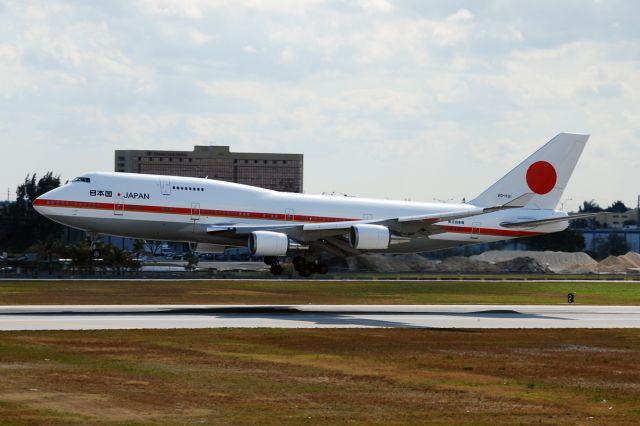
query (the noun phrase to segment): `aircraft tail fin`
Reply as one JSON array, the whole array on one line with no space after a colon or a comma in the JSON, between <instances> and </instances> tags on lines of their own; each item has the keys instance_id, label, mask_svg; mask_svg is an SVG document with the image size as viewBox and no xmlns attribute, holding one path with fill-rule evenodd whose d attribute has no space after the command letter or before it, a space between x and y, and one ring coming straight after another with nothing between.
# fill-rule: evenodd
<instances>
[{"instance_id":1,"label":"aircraft tail fin","mask_svg":"<svg viewBox=\"0 0 640 426\"><path fill-rule=\"evenodd\" d=\"M589 135L565 133L560 133L473 200L469 204L481 206L492 206L504 204L506 200L519 196L524 193L532 192L535 194L526 208L541 209L555 209L570 178L588 139Z\"/></svg>"}]
</instances>

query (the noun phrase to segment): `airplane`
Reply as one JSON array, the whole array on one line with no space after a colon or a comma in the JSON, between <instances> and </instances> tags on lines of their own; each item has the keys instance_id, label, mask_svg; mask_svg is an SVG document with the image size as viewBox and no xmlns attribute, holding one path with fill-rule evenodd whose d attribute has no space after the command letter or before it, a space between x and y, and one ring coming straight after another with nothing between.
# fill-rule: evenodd
<instances>
[{"instance_id":1,"label":"airplane","mask_svg":"<svg viewBox=\"0 0 640 426\"><path fill-rule=\"evenodd\" d=\"M569 215L556 207L589 137L581 134L560 133L473 200L457 204L398 201L279 192L261 188L212 179L112 172L93 172L84 174L34 200L33 206L42 215L61 224L86 231L91 239L93 257L101 256L94 244L102 233L139 239L188 242L193 252L220 253L230 247L248 247L252 255L262 257L273 275L282 275L282 259L293 255L293 266L302 277L328 273L326 258L334 256L346 257L367 253L405 253L434 251L453 247L540 235L565 230L570 220L593 216L589 214Z\"/></svg>"}]
</instances>

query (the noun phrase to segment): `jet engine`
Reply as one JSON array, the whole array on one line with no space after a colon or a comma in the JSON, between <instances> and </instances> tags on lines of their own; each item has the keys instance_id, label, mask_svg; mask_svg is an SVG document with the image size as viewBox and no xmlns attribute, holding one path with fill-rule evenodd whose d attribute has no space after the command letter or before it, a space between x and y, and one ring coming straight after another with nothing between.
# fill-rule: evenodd
<instances>
[{"instance_id":1,"label":"jet engine","mask_svg":"<svg viewBox=\"0 0 640 426\"><path fill-rule=\"evenodd\" d=\"M349 243L352 248L357 249L369 250L386 249L389 247L391 237L389 229L386 227L381 225L367 224L358 224L351 227L349 235Z\"/></svg>"},{"instance_id":2,"label":"jet engine","mask_svg":"<svg viewBox=\"0 0 640 426\"><path fill-rule=\"evenodd\" d=\"M248 244L252 255L261 256L285 256L289 248L289 237L283 233L268 231L255 231L250 234Z\"/></svg>"},{"instance_id":3,"label":"jet engine","mask_svg":"<svg viewBox=\"0 0 640 426\"><path fill-rule=\"evenodd\" d=\"M223 253L227 247L223 245L212 244L206 243L190 243L189 245L192 252L203 253Z\"/></svg>"}]
</instances>

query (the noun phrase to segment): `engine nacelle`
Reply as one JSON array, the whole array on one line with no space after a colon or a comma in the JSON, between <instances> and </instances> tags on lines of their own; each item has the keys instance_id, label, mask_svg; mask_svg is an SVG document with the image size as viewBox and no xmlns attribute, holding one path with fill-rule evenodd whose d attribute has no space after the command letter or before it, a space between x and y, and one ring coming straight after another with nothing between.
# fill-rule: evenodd
<instances>
[{"instance_id":1,"label":"engine nacelle","mask_svg":"<svg viewBox=\"0 0 640 426\"><path fill-rule=\"evenodd\" d=\"M227 247L223 245L212 244L206 243L191 243L189 244L191 251L199 253L223 253Z\"/></svg>"},{"instance_id":2,"label":"engine nacelle","mask_svg":"<svg viewBox=\"0 0 640 426\"><path fill-rule=\"evenodd\" d=\"M386 227L381 225L367 224L358 224L351 227L349 235L349 243L352 248L357 249L369 250L386 249L389 247L391 237L389 229Z\"/></svg>"},{"instance_id":3,"label":"engine nacelle","mask_svg":"<svg viewBox=\"0 0 640 426\"><path fill-rule=\"evenodd\" d=\"M252 255L261 256L282 256L286 255L289 248L289 237L283 233L268 231L255 231L250 234L248 244Z\"/></svg>"}]
</instances>

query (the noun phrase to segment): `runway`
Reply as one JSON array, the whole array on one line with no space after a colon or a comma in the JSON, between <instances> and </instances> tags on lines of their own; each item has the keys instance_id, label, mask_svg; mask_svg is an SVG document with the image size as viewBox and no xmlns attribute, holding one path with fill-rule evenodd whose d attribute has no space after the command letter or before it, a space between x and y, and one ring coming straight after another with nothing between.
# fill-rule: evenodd
<instances>
[{"instance_id":1,"label":"runway","mask_svg":"<svg viewBox=\"0 0 640 426\"><path fill-rule=\"evenodd\" d=\"M120 329L229 328L419 328L640 328L640 306L537 305L270 305L266 306L244 305L47 305L38 306L0 306L0 330L93 330Z\"/></svg>"}]
</instances>

